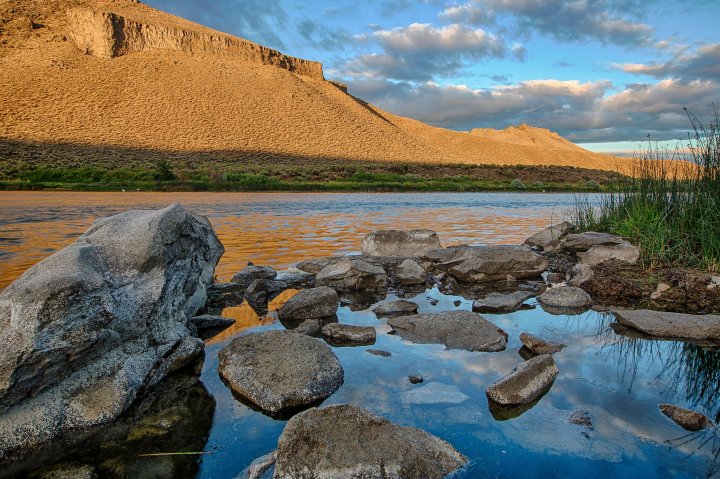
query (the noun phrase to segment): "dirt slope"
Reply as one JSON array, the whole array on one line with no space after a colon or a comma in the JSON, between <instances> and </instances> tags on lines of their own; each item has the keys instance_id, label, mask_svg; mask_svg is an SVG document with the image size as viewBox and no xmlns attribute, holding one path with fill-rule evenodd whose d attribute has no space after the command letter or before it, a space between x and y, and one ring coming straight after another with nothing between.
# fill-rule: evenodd
<instances>
[{"instance_id":1,"label":"dirt slope","mask_svg":"<svg viewBox=\"0 0 720 479\"><path fill-rule=\"evenodd\" d=\"M249 155L339 158L384 161L561 165L610 170L623 169L623 159L589 153L551 132L524 126L504 131L478 130L468 133L435 128L411 119L392 115L347 94L342 88L324 79L319 63L290 57L258 45L217 32L129 0L0 0L0 142L24 143L23 159L32 162L38 157L51 158L53 144L144 149L189 154L208 151L243 158Z\"/></svg>"}]
</instances>

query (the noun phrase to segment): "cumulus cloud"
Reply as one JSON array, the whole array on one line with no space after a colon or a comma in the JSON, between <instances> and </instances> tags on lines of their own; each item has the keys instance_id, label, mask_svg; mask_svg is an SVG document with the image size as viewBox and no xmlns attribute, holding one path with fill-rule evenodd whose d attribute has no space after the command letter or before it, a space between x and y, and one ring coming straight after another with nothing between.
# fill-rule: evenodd
<instances>
[{"instance_id":1,"label":"cumulus cloud","mask_svg":"<svg viewBox=\"0 0 720 479\"><path fill-rule=\"evenodd\" d=\"M514 30L520 34L532 31L547 35L562 41L595 40L605 43L624 45L651 44L654 32L651 26L625 18L623 14L627 12L639 13L642 2L629 0L580 0L576 1L558 0L473 0L465 4L449 7L438 15L444 21L474 25L493 25L498 22L498 18L504 15L510 17L514 23Z\"/></svg>"},{"instance_id":2,"label":"cumulus cloud","mask_svg":"<svg viewBox=\"0 0 720 479\"><path fill-rule=\"evenodd\" d=\"M487 58L501 58L510 56L521 61L526 55L526 50L521 44L515 44L509 48L502 39L482 29L455 24L438 28L429 24L414 23L408 26L388 30L380 29L359 38L362 41L375 41L382 49L383 53L373 53L361 55L349 61L346 66L348 75L358 77L374 77L401 80L427 81L437 76L446 76L456 72L471 62Z\"/></svg>"},{"instance_id":3,"label":"cumulus cloud","mask_svg":"<svg viewBox=\"0 0 720 479\"><path fill-rule=\"evenodd\" d=\"M648 64L627 63L615 66L628 73L638 74L661 78L676 78L688 80L701 79L720 81L720 43L704 45L698 48L696 52L692 54L683 52L664 62Z\"/></svg>"}]
</instances>

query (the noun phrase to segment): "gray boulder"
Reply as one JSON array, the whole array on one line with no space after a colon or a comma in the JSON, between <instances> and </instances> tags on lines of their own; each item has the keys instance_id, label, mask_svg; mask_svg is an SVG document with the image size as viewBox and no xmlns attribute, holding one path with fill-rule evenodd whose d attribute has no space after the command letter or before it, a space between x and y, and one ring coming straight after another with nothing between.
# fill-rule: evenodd
<instances>
[{"instance_id":1,"label":"gray boulder","mask_svg":"<svg viewBox=\"0 0 720 479\"><path fill-rule=\"evenodd\" d=\"M362 243L362 254L369 256L421 256L426 253L441 247L439 239L436 233L430 230L413 230L409 231L391 230L383 230L374 232L365 237Z\"/></svg>"},{"instance_id":2,"label":"gray boulder","mask_svg":"<svg viewBox=\"0 0 720 479\"><path fill-rule=\"evenodd\" d=\"M332 479L442 479L466 463L466 459L448 443L423 431L414 428L402 427L358 407L349 405L336 405L321 409L314 408L293 417L287 424L278 442L275 479L315 478Z\"/></svg>"},{"instance_id":3,"label":"gray boulder","mask_svg":"<svg viewBox=\"0 0 720 479\"><path fill-rule=\"evenodd\" d=\"M518 291L512 293L506 294L494 292L484 297L473 302L472 310L481 313L509 313L518 310L521 306L523 302L535 296L534 293L526 291Z\"/></svg>"},{"instance_id":4,"label":"gray boulder","mask_svg":"<svg viewBox=\"0 0 720 479\"><path fill-rule=\"evenodd\" d=\"M321 270L316 277L316 286L327 286L341 292L352 292L375 291L382 290L387 287L387 276L384 270L380 267L372 265L359 259L353 260L344 260L328 266Z\"/></svg>"},{"instance_id":5,"label":"gray boulder","mask_svg":"<svg viewBox=\"0 0 720 479\"><path fill-rule=\"evenodd\" d=\"M284 283L288 285L288 288L298 289L311 287L314 285L315 275L311 273L309 273L297 268L292 267L285 270L277 272L276 280Z\"/></svg>"},{"instance_id":6,"label":"gray boulder","mask_svg":"<svg viewBox=\"0 0 720 479\"><path fill-rule=\"evenodd\" d=\"M467 245L456 245L445 248L441 248L430 251L424 255L424 258L433 263L439 265L442 269L451 267L458 264L472 256L472 247Z\"/></svg>"},{"instance_id":7,"label":"gray boulder","mask_svg":"<svg viewBox=\"0 0 720 479\"><path fill-rule=\"evenodd\" d=\"M534 252L527 246L503 245L476 247L469 250L471 256L449 269L449 274L460 281L469 282L506 280L510 280L537 277L546 269L548 262L545 257Z\"/></svg>"},{"instance_id":8,"label":"gray boulder","mask_svg":"<svg viewBox=\"0 0 720 479\"><path fill-rule=\"evenodd\" d=\"M312 405L328 397L340 387L344 378L344 372L337 358L329 346L317 339L291 331L268 331L242 336L234 340L220 351L218 371L225 382L237 396L254 404L267 413L274 415L282 414L283 411Z\"/></svg>"},{"instance_id":9,"label":"gray boulder","mask_svg":"<svg viewBox=\"0 0 720 479\"><path fill-rule=\"evenodd\" d=\"M389 316L398 315L415 314L418 310L418 304L405 300L394 301L380 304L373 310L377 316Z\"/></svg>"},{"instance_id":10,"label":"gray boulder","mask_svg":"<svg viewBox=\"0 0 720 479\"><path fill-rule=\"evenodd\" d=\"M681 339L703 341L708 341L714 343L720 342L720 315L696 315L668 312L644 310L612 310L617 322L651 336L672 339Z\"/></svg>"},{"instance_id":11,"label":"gray boulder","mask_svg":"<svg viewBox=\"0 0 720 479\"><path fill-rule=\"evenodd\" d=\"M563 222L562 223L548 227L541 231L531 236L524 241L524 244L532 247L536 247L545 250L550 249L559 244L561 239L565 237L574 227L570 222Z\"/></svg>"},{"instance_id":12,"label":"gray boulder","mask_svg":"<svg viewBox=\"0 0 720 479\"><path fill-rule=\"evenodd\" d=\"M333 342L342 343L346 343L361 344L365 345L374 343L376 339L376 331L374 327L352 325L336 323L331 323L323 326L321 330L322 335Z\"/></svg>"},{"instance_id":13,"label":"gray boulder","mask_svg":"<svg viewBox=\"0 0 720 479\"><path fill-rule=\"evenodd\" d=\"M569 274L570 278L567 282L568 285L574 287L580 287L588 281L593 278L594 274L592 267L587 264L578 263L571 269Z\"/></svg>"},{"instance_id":14,"label":"gray boulder","mask_svg":"<svg viewBox=\"0 0 720 479\"><path fill-rule=\"evenodd\" d=\"M523 345L535 355L548 354L553 354L562 351L566 346L565 344L545 341L540 338L525 332L520 334L520 339Z\"/></svg>"},{"instance_id":15,"label":"gray boulder","mask_svg":"<svg viewBox=\"0 0 720 479\"><path fill-rule=\"evenodd\" d=\"M462 349L472 351L501 351L506 348L507 340L507 333L479 315L469 311L452 311L439 313L397 317L388 320L388 324L394 332L404 338L417 343L430 343L443 344L449 349Z\"/></svg>"},{"instance_id":16,"label":"gray boulder","mask_svg":"<svg viewBox=\"0 0 720 479\"><path fill-rule=\"evenodd\" d=\"M663 414L685 429L691 431L699 431L703 429L710 428L714 426L712 421L706 416L698 412L670 404L660 404L658 407Z\"/></svg>"},{"instance_id":17,"label":"gray boulder","mask_svg":"<svg viewBox=\"0 0 720 479\"><path fill-rule=\"evenodd\" d=\"M247 288L244 295L250 307L257 313L261 315L267 313L268 303L270 302L289 287L285 282L269 279L255 279Z\"/></svg>"},{"instance_id":18,"label":"gray boulder","mask_svg":"<svg viewBox=\"0 0 720 479\"><path fill-rule=\"evenodd\" d=\"M337 293L334 289L327 287L319 287L315 288L303 290L288 300L278 311L278 317L282 320L300 320L321 318L335 315L339 306L339 298Z\"/></svg>"},{"instance_id":19,"label":"gray boulder","mask_svg":"<svg viewBox=\"0 0 720 479\"><path fill-rule=\"evenodd\" d=\"M593 266L603 263L610 260L615 260L630 264L636 264L640 256L640 248L628 243L613 245L596 245L591 247L587 252L576 253L581 263Z\"/></svg>"},{"instance_id":20,"label":"gray boulder","mask_svg":"<svg viewBox=\"0 0 720 479\"><path fill-rule=\"evenodd\" d=\"M560 287L549 288L537 298L540 305L548 312L562 314L566 312L572 312L572 313L584 311L588 309L592 306L592 299L585 291L579 288L570 286L558 286Z\"/></svg>"},{"instance_id":21,"label":"gray boulder","mask_svg":"<svg viewBox=\"0 0 720 479\"><path fill-rule=\"evenodd\" d=\"M213 280L215 266L224 250L206 218L192 214L177 204L160 210L127 212L98 220L75 242L32 267L0 294L0 458L10 451L36 445L72 430L109 422L115 419L139 397L173 371L188 363L203 350L203 341L191 335L187 320L206 304L206 290Z\"/></svg>"},{"instance_id":22,"label":"gray boulder","mask_svg":"<svg viewBox=\"0 0 720 479\"><path fill-rule=\"evenodd\" d=\"M351 257L343 256L332 256L326 257L316 258L304 261L297 264L296 268L302 271L312 274L318 274L322 270L327 267L335 264L342 261L348 260Z\"/></svg>"},{"instance_id":23,"label":"gray boulder","mask_svg":"<svg viewBox=\"0 0 720 479\"><path fill-rule=\"evenodd\" d=\"M272 267L264 266L248 265L234 276L231 281L247 288L256 280L271 280L276 279L277 273Z\"/></svg>"},{"instance_id":24,"label":"gray boulder","mask_svg":"<svg viewBox=\"0 0 720 479\"><path fill-rule=\"evenodd\" d=\"M582 232L584 233L572 234L568 234L565 238L559 249L570 252L583 252L587 251L594 246L599 245L607 246L614 245L629 244L627 240L620 236L607 233L589 232Z\"/></svg>"},{"instance_id":25,"label":"gray boulder","mask_svg":"<svg viewBox=\"0 0 720 479\"><path fill-rule=\"evenodd\" d=\"M518 365L506 376L498 380L485 390L489 400L502 406L512 406L529 404L549 390L558 372L555 362L552 355L544 354L535 357Z\"/></svg>"},{"instance_id":26,"label":"gray boulder","mask_svg":"<svg viewBox=\"0 0 720 479\"><path fill-rule=\"evenodd\" d=\"M411 259L406 259L396 268L392 271L394 276L401 285L411 285L424 284L427 276L425 269L416 262Z\"/></svg>"},{"instance_id":27,"label":"gray boulder","mask_svg":"<svg viewBox=\"0 0 720 479\"><path fill-rule=\"evenodd\" d=\"M245 298L244 296L247 286L232 282L225 283L214 283L207 289L207 300L205 308L208 311L219 312L228 307L232 307L241 305Z\"/></svg>"}]
</instances>

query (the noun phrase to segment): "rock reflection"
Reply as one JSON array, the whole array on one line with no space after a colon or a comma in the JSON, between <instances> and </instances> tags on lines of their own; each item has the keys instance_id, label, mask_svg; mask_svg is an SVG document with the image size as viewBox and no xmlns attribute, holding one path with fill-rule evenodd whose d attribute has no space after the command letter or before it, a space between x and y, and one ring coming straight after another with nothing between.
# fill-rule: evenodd
<instances>
[{"instance_id":1,"label":"rock reflection","mask_svg":"<svg viewBox=\"0 0 720 479\"><path fill-rule=\"evenodd\" d=\"M182 371L167 378L115 422L93 431L76 442L69 438L65 444L55 446L55 457L50 453L37 454L27 460L25 464L18 464L13 470L17 477L43 478L56 477L72 477L133 478L150 477L159 479L192 478L196 476L211 427L215 406L215 401L201 382L195 371ZM54 464L38 466L50 462Z\"/></svg>"}]
</instances>

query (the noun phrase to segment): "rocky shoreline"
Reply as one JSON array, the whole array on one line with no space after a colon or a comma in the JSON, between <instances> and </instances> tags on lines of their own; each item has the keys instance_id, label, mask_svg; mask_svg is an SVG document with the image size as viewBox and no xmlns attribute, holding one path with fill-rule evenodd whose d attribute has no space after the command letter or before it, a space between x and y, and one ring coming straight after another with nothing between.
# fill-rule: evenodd
<instances>
[{"instance_id":1,"label":"rocky shoreline","mask_svg":"<svg viewBox=\"0 0 720 479\"><path fill-rule=\"evenodd\" d=\"M603 233L575 232L569 223L554 225L528 238L523 245L443 246L437 233L427 230L373 232L362 241L362 254L309 259L286 271L250 264L226 283L213 282L214 269L224 249L207 220L175 205L156 211L131 211L99 220L73 244L34 266L0 294L0 439L0 464L20 464L28 456L72 435L121 422L124 414L152 394L156 385L201 357L204 341L235 323L221 316L223 309L247 302L260 315L268 313L268 303L288 289L300 290L276 313L285 330L245 334L232 341L220 353L219 375L240 401L272 417L291 418L278 442L278 451L248 468L247 477L299 478L305 470L317 477L443 477L466 464L465 457L443 440L418 429L403 428L353 405L317 407L343 384L345 371L330 346L373 345L379 333L376 328L337 322L338 307L363 310L379 302L374 311L394 333L409 342L441 344L448 348L488 354L506 349L508 334L480 314L504 314L529 306L530 299L550 314L571 315L594 309L613 312L615 332L720 345L720 316L659 311L680 309L704 313L720 312L720 277L700 272L667 272L644 284L637 264L642 252L625 238ZM562 345L522 332L522 362L485 389L493 417L512 417L533 406L549 391L562 366ZM418 304L407 300L387 301L388 293L400 298L436 287L443 294L455 294L472 301L472 311L456 310L418 315ZM660 411L685 428L710 427L711 419L672 405L662 405ZM414 385L423 378L411 376Z\"/></svg>"}]
</instances>

